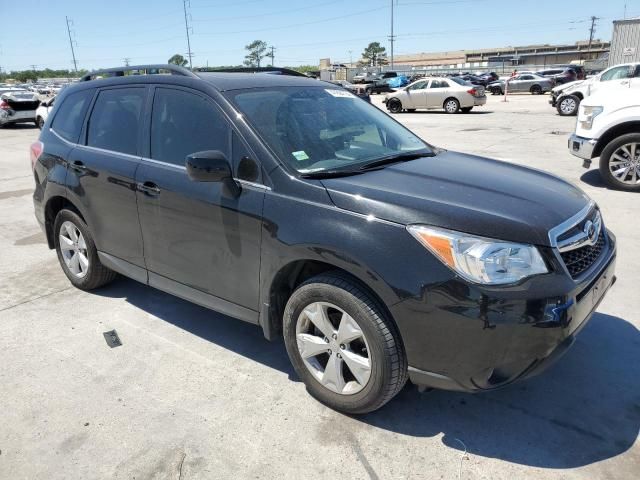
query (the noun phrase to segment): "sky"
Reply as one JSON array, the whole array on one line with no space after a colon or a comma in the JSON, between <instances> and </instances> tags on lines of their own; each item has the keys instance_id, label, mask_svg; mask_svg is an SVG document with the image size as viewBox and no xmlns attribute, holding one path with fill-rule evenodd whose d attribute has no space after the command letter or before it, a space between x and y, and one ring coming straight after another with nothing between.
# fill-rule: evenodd
<instances>
[{"instance_id":1,"label":"sky","mask_svg":"<svg viewBox=\"0 0 640 480\"><path fill-rule=\"evenodd\" d=\"M275 47L275 66L317 65L320 58L330 58L334 62L356 61L368 42L377 41L389 49L391 1L395 2L395 54L569 42L588 39L591 15L598 16L595 38L610 41L613 20L623 18L626 4L627 18L640 15L640 0L389 0L228 0L189 0L187 4L187 14L191 30L191 47L194 66L237 65L244 61L244 46L257 39ZM187 49L183 0L47 0L0 0L0 18L4 19L0 33L0 68L4 71L38 68L73 68L65 15L71 20L71 32L79 68L91 69L123 65L125 57L133 64L165 63L175 53L186 55Z\"/></svg>"}]
</instances>

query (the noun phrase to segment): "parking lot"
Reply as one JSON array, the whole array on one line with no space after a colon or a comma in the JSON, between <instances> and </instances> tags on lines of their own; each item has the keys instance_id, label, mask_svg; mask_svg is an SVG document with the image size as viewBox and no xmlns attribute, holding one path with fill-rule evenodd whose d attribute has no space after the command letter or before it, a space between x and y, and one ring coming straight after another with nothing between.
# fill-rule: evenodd
<instances>
[{"instance_id":1,"label":"parking lot","mask_svg":"<svg viewBox=\"0 0 640 480\"><path fill-rule=\"evenodd\" d=\"M76 289L69 284L35 219L31 199L33 184L28 149L39 133L32 125L0 129L0 377L0 479L67 478L188 479L197 478L492 479L548 479L636 478L640 469L640 450L636 442L640 425L640 316L637 300L640 258L637 254L639 206L635 194L605 189L595 166L588 171L566 150L567 137L573 130L576 117L561 117L547 104L548 96L526 95L503 97L489 96L487 105L466 114L449 115L438 111L399 114L393 117L436 146L499 159L546 170L577 184L600 204L606 224L618 238L617 282L566 356L543 375L494 392L475 395L436 391L420 395L411 384L379 412L352 418L324 407L309 396L292 370L282 342L268 343L259 328L221 315L124 278L89 294ZM109 349L102 333L116 328L124 345ZM373 96L373 103L381 107L382 96Z\"/></svg>"}]
</instances>

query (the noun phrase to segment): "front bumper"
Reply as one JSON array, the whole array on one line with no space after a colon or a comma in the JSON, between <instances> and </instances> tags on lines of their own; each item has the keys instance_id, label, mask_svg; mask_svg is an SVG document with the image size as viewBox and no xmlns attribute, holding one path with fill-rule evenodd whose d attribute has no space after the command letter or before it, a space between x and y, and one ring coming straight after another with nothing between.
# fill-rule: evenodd
<instances>
[{"instance_id":1,"label":"front bumper","mask_svg":"<svg viewBox=\"0 0 640 480\"><path fill-rule=\"evenodd\" d=\"M615 282L615 269L616 253L615 238L610 234L607 250L579 282L557 273L536 277L522 285L511 288L487 290L482 291L459 280L435 287L432 292L425 292L423 298L406 300L392 307L391 311L401 332L408 358L410 380L418 386L458 391L473 392L495 389L542 372L562 356L574 341L575 337L589 320L608 290Z\"/></svg>"},{"instance_id":2,"label":"front bumper","mask_svg":"<svg viewBox=\"0 0 640 480\"><path fill-rule=\"evenodd\" d=\"M574 134L569 137L568 143L568 147L571 154L575 156L589 161L593 158L593 154L595 147L597 143L597 139L592 139L580 137Z\"/></svg>"}]
</instances>

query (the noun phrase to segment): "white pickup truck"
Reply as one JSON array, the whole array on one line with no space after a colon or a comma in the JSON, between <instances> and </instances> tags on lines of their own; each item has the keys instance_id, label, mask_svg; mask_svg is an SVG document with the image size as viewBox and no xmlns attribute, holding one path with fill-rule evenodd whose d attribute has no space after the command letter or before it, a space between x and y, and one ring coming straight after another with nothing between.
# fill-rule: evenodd
<instances>
[{"instance_id":1,"label":"white pickup truck","mask_svg":"<svg viewBox=\"0 0 640 480\"><path fill-rule=\"evenodd\" d=\"M562 116L573 116L577 114L580 102L590 95L594 94L603 87L614 88L636 82L640 82L640 63L628 63L610 67L599 74L590 78L567 83L554 87L551 91L549 103L557 109L558 113Z\"/></svg>"},{"instance_id":2,"label":"white pickup truck","mask_svg":"<svg viewBox=\"0 0 640 480\"><path fill-rule=\"evenodd\" d=\"M612 188L630 191L640 191L640 89L633 86L619 86L621 87L603 89L583 100L580 105L575 133L569 138L568 147L572 154L584 160L583 167L590 168L593 158L600 157L599 166L603 180Z\"/></svg>"}]
</instances>

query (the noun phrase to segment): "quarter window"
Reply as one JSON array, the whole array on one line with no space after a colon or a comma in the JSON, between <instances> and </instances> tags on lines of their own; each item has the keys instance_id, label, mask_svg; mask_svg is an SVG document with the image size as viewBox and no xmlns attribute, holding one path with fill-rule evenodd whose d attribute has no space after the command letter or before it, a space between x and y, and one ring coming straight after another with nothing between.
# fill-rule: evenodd
<instances>
[{"instance_id":1,"label":"quarter window","mask_svg":"<svg viewBox=\"0 0 640 480\"><path fill-rule=\"evenodd\" d=\"M95 89L86 89L67 95L62 103L56 107L56 113L51 126L54 131L68 141L73 143L77 143L82 127L86 111L90 101L94 93Z\"/></svg>"},{"instance_id":2,"label":"quarter window","mask_svg":"<svg viewBox=\"0 0 640 480\"><path fill-rule=\"evenodd\" d=\"M119 88L106 90L100 92L93 108L89 122L87 140L87 145L98 148L133 155L137 154L137 146L139 134L141 112L143 108L146 89L142 88Z\"/></svg>"},{"instance_id":3,"label":"quarter window","mask_svg":"<svg viewBox=\"0 0 640 480\"><path fill-rule=\"evenodd\" d=\"M157 160L177 165L184 165L186 156L195 152L211 150L219 150L229 157L230 127L221 112L209 101L202 96L175 89L157 88L154 97L151 130L151 158Z\"/></svg>"}]
</instances>

